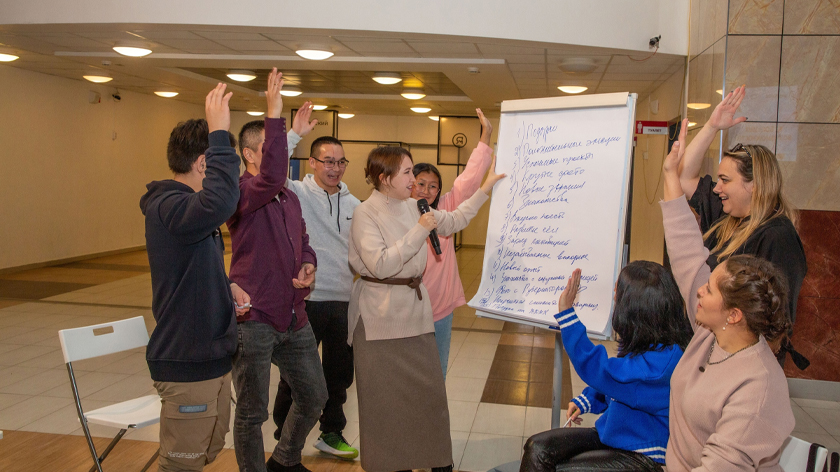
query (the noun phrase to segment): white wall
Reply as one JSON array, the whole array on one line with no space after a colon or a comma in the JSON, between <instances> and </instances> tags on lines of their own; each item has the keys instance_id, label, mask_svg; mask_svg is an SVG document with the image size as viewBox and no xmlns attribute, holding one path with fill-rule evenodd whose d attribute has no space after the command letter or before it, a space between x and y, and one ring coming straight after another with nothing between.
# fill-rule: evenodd
<instances>
[{"instance_id":1,"label":"white wall","mask_svg":"<svg viewBox=\"0 0 840 472\"><path fill-rule=\"evenodd\" d=\"M0 221L4 222L0 237L0 269L111 251L145 244L143 218L139 208L139 199L149 181L172 177L166 163L165 151L170 131L179 121L203 116L203 107L151 96L122 91L120 103L112 101L108 87L31 72L11 67L0 66L0 170ZM102 104L88 104L89 90L98 90L102 96Z\"/></svg>"},{"instance_id":2,"label":"white wall","mask_svg":"<svg viewBox=\"0 0 840 472\"><path fill-rule=\"evenodd\" d=\"M232 25L241 26L352 30L457 35L571 44L646 51L649 38L662 34L661 53L686 54L688 39L688 0L535 0L528 3L505 0L428 0L421 2L402 0L385 1L377 0L323 0L316 2L301 2L261 0L238 4L222 0L149 0L142 2L116 2L112 0L1 0L2 24L98 23Z\"/></svg>"}]
</instances>

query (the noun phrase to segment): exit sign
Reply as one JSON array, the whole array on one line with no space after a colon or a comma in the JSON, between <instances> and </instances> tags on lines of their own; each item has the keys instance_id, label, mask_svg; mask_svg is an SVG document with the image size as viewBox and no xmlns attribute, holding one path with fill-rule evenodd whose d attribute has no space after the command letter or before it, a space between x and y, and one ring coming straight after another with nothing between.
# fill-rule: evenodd
<instances>
[{"instance_id":1,"label":"exit sign","mask_svg":"<svg viewBox=\"0 0 840 472\"><path fill-rule=\"evenodd\" d=\"M665 121L635 121L635 130L636 134L651 134L668 135L668 123Z\"/></svg>"}]
</instances>

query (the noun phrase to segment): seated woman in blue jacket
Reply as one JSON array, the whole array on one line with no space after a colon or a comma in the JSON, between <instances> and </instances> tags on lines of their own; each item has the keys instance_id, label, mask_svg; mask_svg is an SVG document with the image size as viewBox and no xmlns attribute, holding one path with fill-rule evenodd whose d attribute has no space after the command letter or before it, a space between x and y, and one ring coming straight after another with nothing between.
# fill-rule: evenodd
<instances>
[{"instance_id":1,"label":"seated woman in blue jacket","mask_svg":"<svg viewBox=\"0 0 840 472\"><path fill-rule=\"evenodd\" d=\"M621 271L616 284L612 328L619 338L618 357L609 358L604 346L591 343L573 307L580 285L580 269L574 271L559 299L559 313L555 316L562 334L562 341L574 367L583 381L589 386L569 404L567 415L571 423L581 424L581 413L603 413L593 428L558 428L534 435L526 443L520 472L602 471L659 471L664 463L669 431L668 419L671 375L691 338L693 332L687 320L684 303L672 274L659 264L647 261L636 261L629 264Z\"/></svg>"}]
</instances>

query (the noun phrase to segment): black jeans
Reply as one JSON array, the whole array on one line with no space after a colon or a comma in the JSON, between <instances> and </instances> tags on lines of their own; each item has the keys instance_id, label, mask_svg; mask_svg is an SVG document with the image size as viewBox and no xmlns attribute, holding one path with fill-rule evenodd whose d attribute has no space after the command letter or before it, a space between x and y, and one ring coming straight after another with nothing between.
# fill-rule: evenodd
<instances>
[{"instance_id":1,"label":"black jeans","mask_svg":"<svg viewBox=\"0 0 840 472\"><path fill-rule=\"evenodd\" d=\"M320 417L320 431L342 433L347 421L342 408L347 398L346 390L352 385L354 373L352 347L348 345L348 302L332 301L306 301L306 312L317 343L322 343L322 365L327 387L328 399ZM281 377L273 411L273 418L277 428L274 438L278 438L292 404L292 394L288 384Z\"/></svg>"},{"instance_id":2,"label":"black jeans","mask_svg":"<svg viewBox=\"0 0 840 472\"><path fill-rule=\"evenodd\" d=\"M601 471L628 472L632 471L649 472L661 472L661 466L644 455L635 452L612 448L601 443L596 428L559 428L539 433L529 438L524 448L524 455L521 462L520 472L590 472Z\"/></svg>"}]
</instances>

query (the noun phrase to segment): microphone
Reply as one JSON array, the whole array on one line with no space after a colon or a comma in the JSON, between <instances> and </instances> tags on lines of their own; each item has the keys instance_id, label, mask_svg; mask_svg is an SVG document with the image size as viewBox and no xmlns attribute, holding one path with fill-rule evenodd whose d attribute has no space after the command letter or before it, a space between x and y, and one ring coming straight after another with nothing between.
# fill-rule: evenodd
<instances>
[{"instance_id":1,"label":"microphone","mask_svg":"<svg viewBox=\"0 0 840 472\"><path fill-rule=\"evenodd\" d=\"M435 229L430 232L429 238L433 247L435 254L439 255L441 254L441 250L439 238ZM418 208L421 214L429 213L431 209L426 199L418 199L417 204Z\"/></svg>"}]
</instances>

